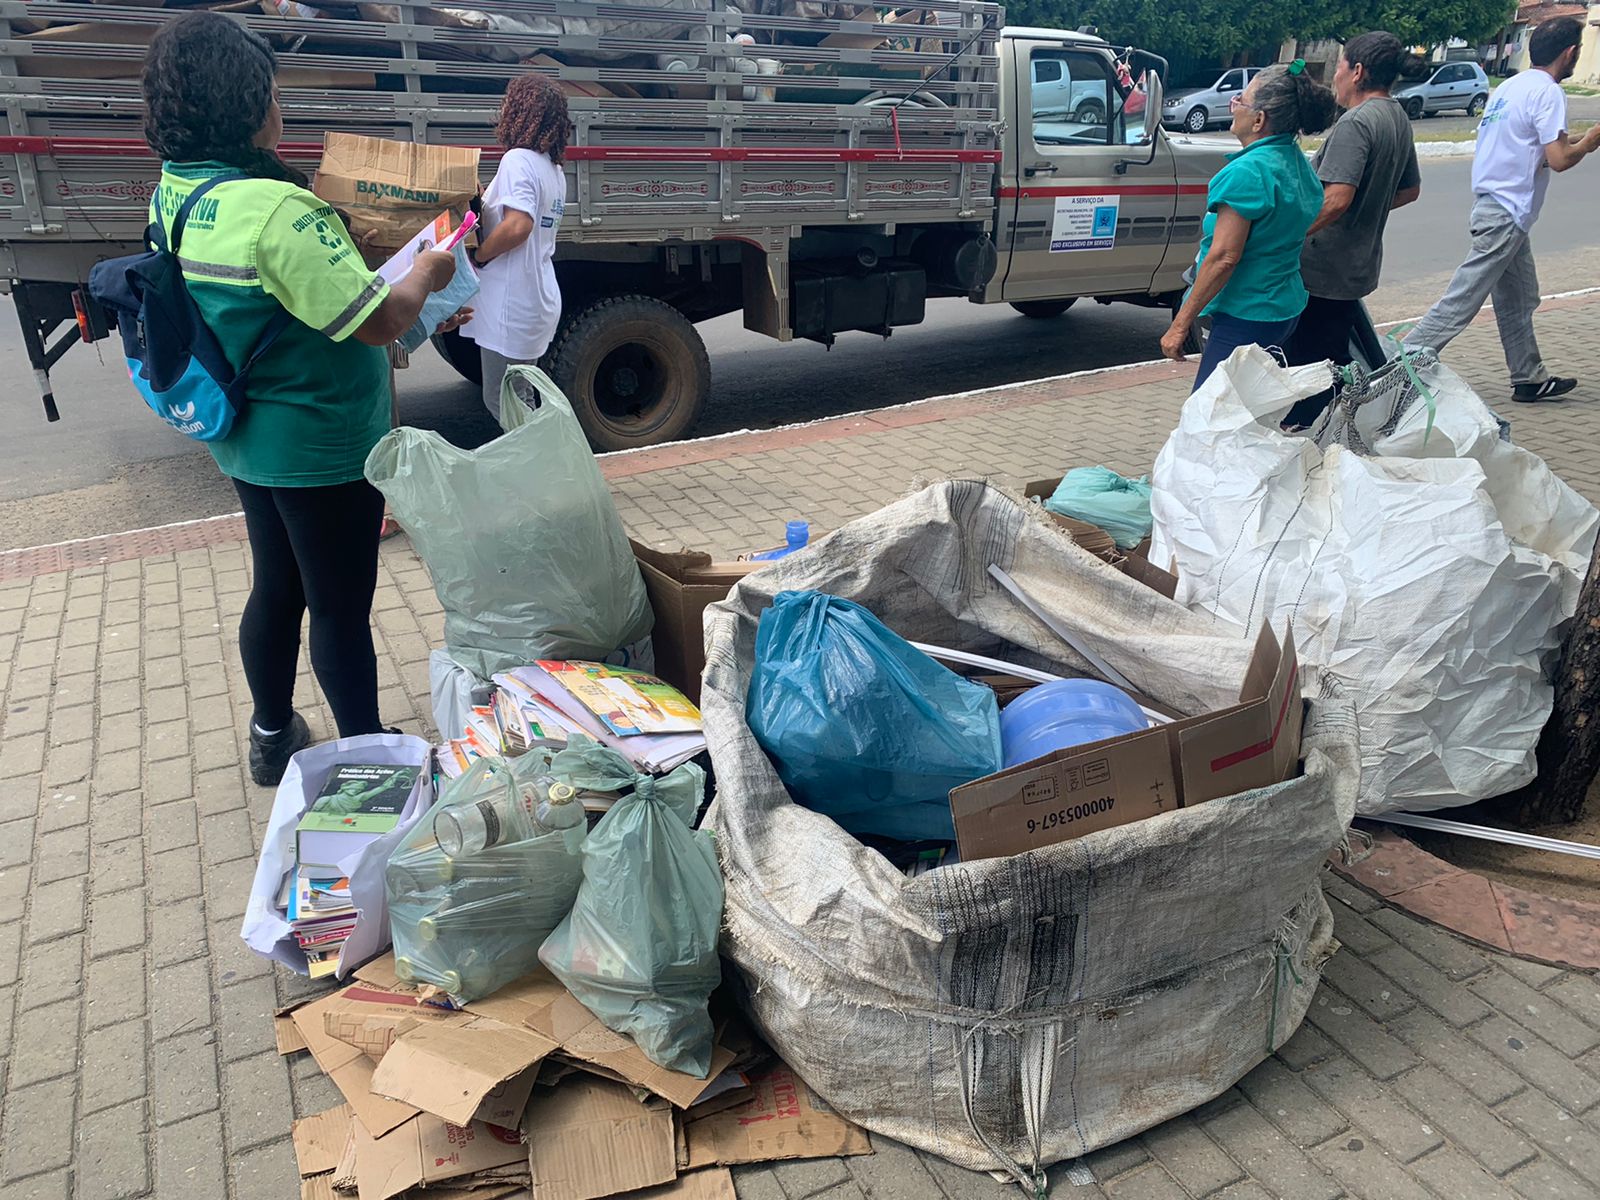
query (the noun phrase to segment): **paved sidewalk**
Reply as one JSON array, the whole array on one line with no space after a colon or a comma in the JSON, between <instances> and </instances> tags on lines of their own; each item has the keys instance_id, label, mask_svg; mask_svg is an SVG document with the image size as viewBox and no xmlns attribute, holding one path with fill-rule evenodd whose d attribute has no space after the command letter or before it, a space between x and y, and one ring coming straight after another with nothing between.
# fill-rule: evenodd
<instances>
[{"instance_id":1,"label":"paved sidewalk","mask_svg":"<svg viewBox=\"0 0 1600 1200\"><path fill-rule=\"evenodd\" d=\"M247 784L238 747L249 709L232 633L248 588L246 554L235 522L12 556L0 589L0 1121L0 1199L290 1200L298 1194L289 1121L338 1103L338 1095L304 1055L287 1061L274 1052L271 1010L316 989L246 952L237 934L270 795ZM1285 1048L1216 1102L1087 1161L1097 1183L1075 1186L1056 1168L1052 1197L1402 1200L1589 1199L1600 1194L1600 980L1474 949L1328 878L1340 941L1307 1023ZM1146 471L1182 401L1187 374L1158 365L1043 383L782 431L610 457L603 464L631 530L662 545L695 545L723 554L775 541L787 516L830 528L901 494L916 478L948 473L1022 482L1098 461L1127 472ZM1591 499L1600 500L1600 303L1588 297L1551 303L1537 320L1551 362L1596 380L1569 403L1529 411L1506 404L1518 441L1543 454ZM787 1164L741 1174L744 1200L1016 1197L1015 1190L878 1139L874 1157ZM441 613L422 565L399 538L385 545L376 610L384 716L419 728L428 723L427 651L441 639ZM1506 389L1492 325L1469 330L1447 358L1495 404ZM332 726L307 673L300 699L317 732Z\"/></svg>"}]
</instances>

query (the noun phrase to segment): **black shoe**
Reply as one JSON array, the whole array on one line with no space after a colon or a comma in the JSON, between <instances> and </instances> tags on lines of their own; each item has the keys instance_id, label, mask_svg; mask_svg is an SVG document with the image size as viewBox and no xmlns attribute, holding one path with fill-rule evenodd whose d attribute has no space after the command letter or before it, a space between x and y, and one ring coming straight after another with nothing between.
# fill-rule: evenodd
<instances>
[{"instance_id":1,"label":"black shoe","mask_svg":"<svg viewBox=\"0 0 1600 1200\"><path fill-rule=\"evenodd\" d=\"M1536 403L1556 400L1574 390L1578 384L1578 380L1574 378L1557 378L1553 377L1537 384L1516 384L1513 390L1513 401L1521 403Z\"/></svg>"},{"instance_id":2,"label":"black shoe","mask_svg":"<svg viewBox=\"0 0 1600 1200\"><path fill-rule=\"evenodd\" d=\"M280 783L290 758L310 743L311 737L309 729L301 714L293 713L289 724L274 735L266 736L257 732L252 721L250 733L249 764L252 779L258 786L275 787Z\"/></svg>"}]
</instances>

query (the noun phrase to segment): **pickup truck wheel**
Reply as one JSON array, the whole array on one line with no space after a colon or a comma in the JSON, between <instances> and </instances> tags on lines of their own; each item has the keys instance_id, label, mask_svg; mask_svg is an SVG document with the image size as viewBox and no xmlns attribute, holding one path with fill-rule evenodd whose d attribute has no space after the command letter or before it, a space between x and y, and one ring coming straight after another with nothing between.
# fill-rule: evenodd
<instances>
[{"instance_id":1,"label":"pickup truck wheel","mask_svg":"<svg viewBox=\"0 0 1600 1200\"><path fill-rule=\"evenodd\" d=\"M1075 303L1076 297L1061 299L1011 302L1011 306L1024 317L1035 319L1049 319L1061 316Z\"/></svg>"},{"instance_id":2,"label":"pickup truck wheel","mask_svg":"<svg viewBox=\"0 0 1600 1200\"><path fill-rule=\"evenodd\" d=\"M1207 110L1203 107L1197 106L1186 115L1183 126L1190 132L1195 133L1201 133L1205 131L1209 122Z\"/></svg>"},{"instance_id":3,"label":"pickup truck wheel","mask_svg":"<svg viewBox=\"0 0 1600 1200\"><path fill-rule=\"evenodd\" d=\"M1103 125L1105 121L1105 113L1104 106L1098 102L1092 100L1083 102L1076 111L1075 118L1078 123L1088 125Z\"/></svg>"},{"instance_id":4,"label":"pickup truck wheel","mask_svg":"<svg viewBox=\"0 0 1600 1200\"><path fill-rule=\"evenodd\" d=\"M482 363L477 343L456 330L432 336L433 345L444 360L459 374L473 385L482 387Z\"/></svg>"},{"instance_id":5,"label":"pickup truck wheel","mask_svg":"<svg viewBox=\"0 0 1600 1200\"><path fill-rule=\"evenodd\" d=\"M665 443L684 436L698 420L710 390L710 365L705 345L692 324L673 306L651 297L632 295L602 299L564 319L544 361L547 371L568 397L593 447L604 452Z\"/></svg>"},{"instance_id":6,"label":"pickup truck wheel","mask_svg":"<svg viewBox=\"0 0 1600 1200\"><path fill-rule=\"evenodd\" d=\"M1419 120L1424 114L1424 105L1422 99L1418 97L1412 97L1405 102L1404 109L1409 119L1413 121Z\"/></svg>"},{"instance_id":7,"label":"pickup truck wheel","mask_svg":"<svg viewBox=\"0 0 1600 1200\"><path fill-rule=\"evenodd\" d=\"M1483 112L1486 105L1487 96L1479 94L1472 98L1466 110L1467 117L1476 118L1480 117Z\"/></svg>"}]
</instances>

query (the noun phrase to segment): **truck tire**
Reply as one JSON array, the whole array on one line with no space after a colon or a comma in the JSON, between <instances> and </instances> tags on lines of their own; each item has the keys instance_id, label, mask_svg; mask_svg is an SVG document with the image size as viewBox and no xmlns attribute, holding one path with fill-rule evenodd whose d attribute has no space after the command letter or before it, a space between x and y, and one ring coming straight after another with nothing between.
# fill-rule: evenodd
<instances>
[{"instance_id":1,"label":"truck tire","mask_svg":"<svg viewBox=\"0 0 1600 1200\"><path fill-rule=\"evenodd\" d=\"M1185 116L1184 126L1190 133L1201 133L1205 131L1209 123L1208 111L1204 107L1196 106Z\"/></svg>"},{"instance_id":2,"label":"truck tire","mask_svg":"<svg viewBox=\"0 0 1600 1200\"><path fill-rule=\"evenodd\" d=\"M482 386L482 364L479 349L476 342L466 337L456 329L445 333L435 334L431 340L441 357L464 379L478 387Z\"/></svg>"},{"instance_id":3,"label":"truck tire","mask_svg":"<svg viewBox=\"0 0 1600 1200\"><path fill-rule=\"evenodd\" d=\"M696 424L709 394L710 368L706 347L696 329L676 308L656 298L627 294L600 300L564 318L544 361L549 374L568 396L589 440L597 450L610 451L654 445L683 437Z\"/></svg>"},{"instance_id":4,"label":"truck tire","mask_svg":"<svg viewBox=\"0 0 1600 1200\"><path fill-rule=\"evenodd\" d=\"M1075 118L1078 123L1088 125L1103 125L1105 121L1105 109L1103 104L1094 100L1086 100L1080 104L1075 114Z\"/></svg>"},{"instance_id":5,"label":"truck tire","mask_svg":"<svg viewBox=\"0 0 1600 1200\"><path fill-rule=\"evenodd\" d=\"M1035 319L1051 319L1061 316L1075 303L1076 297L1061 299L1010 302L1011 306L1024 317Z\"/></svg>"}]
</instances>

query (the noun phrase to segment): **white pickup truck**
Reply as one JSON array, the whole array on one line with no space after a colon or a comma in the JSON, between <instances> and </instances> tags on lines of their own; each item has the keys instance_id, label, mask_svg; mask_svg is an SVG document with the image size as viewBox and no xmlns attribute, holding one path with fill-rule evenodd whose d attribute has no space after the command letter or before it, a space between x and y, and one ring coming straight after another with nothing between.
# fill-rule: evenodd
<instances>
[{"instance_id":1,"label":"white pickup truck","mask_svg":"<svg viewBox=\"0 0 1600 1200\"><path fill-rule=\"evenodd\" d=\"M922 321L929 298L1010 304L1029 317L1056 317L1080 297L1170 307L1179 296L1199 238L1207 185L1223 151L1160 130L1162 60L1085 34L1004 26L1001 7L981 0L914 0L893 11L833 3L859 19L819 19L791 1L664 0L645 8L545 0L481 0L483 28L451 24L421 0L386 4L226 6L279 47L286 158L314 169L326 129L483 147L485 177L494 171L496 102L508 79L530 69L550 72L570 95L569 201L556 257L565 313L545 365L569 393L595 447L614 450L680 438L694 425L710 390L710 365L695 322L741 310L747 327L781 340L878 333ZM49 418L58 415L47 372L73 343L105 333L80 296L90 266L138 245L158 167L141 135L137 72L149 37L174 11L136 4L0 0L0 288L12 294ZM455 336L437 344L464 376L477 374L475 348Z\"/></svg>"}]
</instances>

